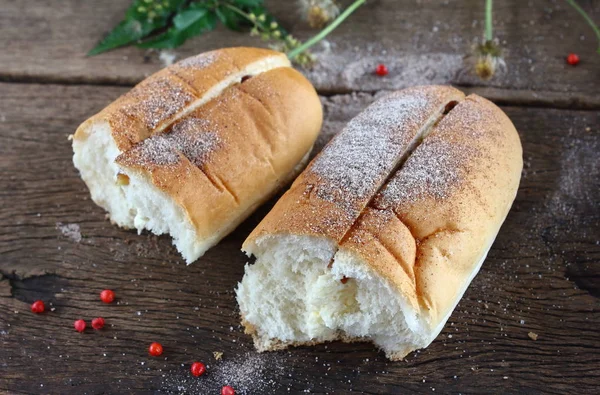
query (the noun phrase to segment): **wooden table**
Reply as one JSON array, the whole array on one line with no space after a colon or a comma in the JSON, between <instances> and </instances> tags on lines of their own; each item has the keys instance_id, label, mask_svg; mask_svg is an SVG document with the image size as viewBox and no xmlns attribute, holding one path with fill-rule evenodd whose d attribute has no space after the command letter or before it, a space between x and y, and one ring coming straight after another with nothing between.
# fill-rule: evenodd
<instances>
[{"instance_id":1,"label":"wooden table","mask_svg":"<svg viewBox=\"0 0 600 395\"><path fill-rule=\"evenodd\" d=\"M369 344L331 344L257 355L239 323L234 290L247 259L239 250L242 241L274 203L267 204L195 264L187 267L166 238L111 227L102 210L93 204L71 161L71 148L67 137L83 121L162 65L156 54L130 47L88 59L85 54L101 36L119 21L129 2L121 0L86 1L72 0L0 0L0 391L8 393L216 393L227 382L243 393L431 393L600 393L600 60L592 32L564 1L504 1L495 3L496 33L507 50L505 59L509 69L487 82L480 82L463 59L482 30L482 1L371 0L315 50L320 63L307 74L322 96L326 123L318 144L319 148L351 118L383 91L419 84L450 83L466 91L479 93L499 103L518 128L523 142L525 167L517 199L482 269L436 341L427 349L410 354L404 362L390 363ZM187 42L175 55L182 57L227 45L264 45L248 35L221 30ZM294 2L270 2L272 10L289 30L302 39L313 34L297 17ZM73 320L103 316L108 324L103 331L74 332ZM207 376L191 378L188 365L197 359L209 365ZM116 291L117 302L109 306L99 302L99 291L107 287ZM151 341L161 342L166 350L161 358L148 357L147 348ZM36 316L28 310L35 299L43 299L51 311ZM582 6L600 22L600 1L581 1ZM566 65L564 58L570 52L578 52L583 60L576 68ZM377 63L386 63L391 73L383 79L372 74ZM221 362L214 360L214 351L224 352Z\"/></svg>"}]
</instances>

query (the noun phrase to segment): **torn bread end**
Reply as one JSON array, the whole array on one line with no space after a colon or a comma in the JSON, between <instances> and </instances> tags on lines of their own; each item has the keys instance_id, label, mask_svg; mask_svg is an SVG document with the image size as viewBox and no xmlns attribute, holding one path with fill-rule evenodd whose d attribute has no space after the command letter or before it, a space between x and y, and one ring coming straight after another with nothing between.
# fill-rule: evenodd
<instances>
[{"instance_id":1,"label":"torn bread end","mask_svg":"<svg viewBox=\"0 0 600 395\"><path fill-rule=\"evenodd\" d=\"M383 350L389 358L402 359L409 351L426 346L430 340L425 329L427 324L420 320L408 301L393 287L349 251L340 250L336 252L333 243L311 237L279 235L258 240L253 254L258 257L254 265L247 265L244 279L238 286L237 293L246 333L252 334L257 350L262 351L281 349L291 345L310 345L333 340L356 341L371 341ZM260 329L255 327L260 321ZM330 260L334 264L329 268Z\"/></svg>"}]
</instances>

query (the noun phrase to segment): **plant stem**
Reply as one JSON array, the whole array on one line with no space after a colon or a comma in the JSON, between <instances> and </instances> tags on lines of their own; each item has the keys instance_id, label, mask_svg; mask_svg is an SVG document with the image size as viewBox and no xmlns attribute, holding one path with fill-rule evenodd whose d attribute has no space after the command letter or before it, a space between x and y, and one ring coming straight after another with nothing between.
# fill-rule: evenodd
<instances>
[{"instance_id":1,"label":"plant stem","mask_svg":"<svg viewBox=\"0 0 600 395\"><path fill-rule=\"evenodd\" d=\"M493 0L486 0L485 15L485 25L484 38L486 42L494 40L493 39L493 25L492 18Z\"/></svg>"},{"instance_id":2,"label":"plant stem","mask_svg":"<svg viewBox=\"0 0 600 395\"><path fill-rule=\"evenodd\" d=\"M356 0L341 14L331 23L319 33L298 47L287 53L288 58L292 60L325 37L335 29L339 25L351 14L359 7L364 4L367 0Z\"/></svg>"},{"instance_id":3,"label":"plant stem","mask_svg":"<svg viewBox=\"0 0 600 395\"><path fill-rule=\"evenodd\" d=\"M597 51L599 54L600 52L600 29L596 26L594 22L588 14L573 0L566 0L572 7L580 13L593 30L595 33L599 42L599 47Z\"/></svg>"},{"instance_id":4,"label":"plant stem","mask_svg":"<svg viewBox=\"0 0 600 395\"><path fill-rule=\"evenodd\" d=\"M243 17L254 24L255 25L257 25L256 21L254 21L250 18L249 14L246 13L237 7L234 6L230 4L225 4L226 7L242 16Z\"/></svg>"},{"instance_id":5,"label":"plant stem","mask_svg":"<svg viewBox=\"0 0 600 395\"><path fill-rule=\"evenodd\" d=\"M253 24L254 28L258 31L262 33L263 33L267 32L267 28L266 30L265 27L264 23L258 21L256 18L252 19L249 14L245 12L239 8L234 6L230 4L225 4L225 6L234 12L240 15Z\"/></svg>"}]
</instances>

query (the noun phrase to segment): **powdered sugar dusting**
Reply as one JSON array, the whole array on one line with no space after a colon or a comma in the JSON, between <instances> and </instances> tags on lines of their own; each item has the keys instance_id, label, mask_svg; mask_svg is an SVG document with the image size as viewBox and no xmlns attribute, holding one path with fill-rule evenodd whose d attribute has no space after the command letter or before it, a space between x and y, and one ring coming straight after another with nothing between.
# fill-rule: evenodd
<instances>
[{"instance_id":1,"label":"powdered sugar dusting","mask_svg":"<svg viewBox=\"0 0 600 395\"><path fill-rule=\"evenodd\" d=\"M216 149L220 142L217 131L211 129L211 125L209 121L205 119L193 118L187 118L173 126L172 131L167 135L172 139L175 146L182 153L193 163L197 166L201 166L205 161L208 155Z\"/></svg>"},{"instance_id":2,"label":"powdered sugar dusting","mask_svg":"<svg viewBox=\"0 0 600 395\"><path fill-rule=\"evenodd\" d=\"M155 130L162 122L167 120L183 110L187 105L195 99L190 91L177 83L173 75L172 79L162 78L152 79L145 83L144 82L137 86L126 95L131 97L131 104L127 104L123 109L126 115L133 117L140 117L146 125L149 130Z\"/></svg>"},{"instance_id":3,"label":"powdered sugar dusting","mask_svg":"<svg viewBox=\"0 0 600 395\"><path fill-rule=\"evenodd\" d=\"M218 394L224 385L229 385L233 387L237 395L264 394L275 393L280 385L274 378L285 373L286 367L284 359L281 355L273 353L261 354L249 352L207 367L207 373L199 379L191 376L188 371L172 376L168 376L163 383L163 391L169 393Z\"/></svg>"},{"instance_id":4,"label":"powdered sugar dusting","mask_svg":"<svg viewBox=\"0 0 600 395\"><path fill-rule=\"evenodd\" d=\"M211 51L213 52L204 53L184 59L175 64L183 68L193 68L202 69L207 67L214 63L219 57L219 52L215 51Z\"/></svg>"},{"instance_id":5,"label":"powdered sugar dusting","mask_svg":"<svg viewBox=\"0 0 600 395\"><path fill-rule=\"evenodd\" d=\"M565 147L560 158L561 165L558 186L553 192L549 199L548 212L566 222L585 229L581 221L577 219L577 213L586 212L591 212L598 206L597 197L600 184L600 161L597 157L600 150L600 142L586 135L586 139L577 138L570 135L564 137L562 143Z\"/></svg>"},{"instance_id":6,"label":"powdered sugar dusting","mask_svg":"<svg viewBox=\"0 0 600 395\"><path fill-rule=\"evenodd\" d=\"M149 164L160 165L170 165L178 162L181 154L187 158L197 166L201 166L206 160L209 154L219 146L220 140L216 131L210 129L210 122L204 119L189 117L180 121L173 126L169 133L157 134L141 142L131 150L125 154L126 162L145 165Z\"/></svg>"},{"instance_id":7,"label":"powdered sugar dusting","mask_svg":"<svg viewBox=\"0 0 600 395\"><path fill-rule=\"evenodd\" d=\"M63 236L67 237L73 241L78 243L82 240L82 236L80 232L80 226L74 223L68 224L64 224L59 221L56 225L56 229L60 230Z\"/></svg>"},{"instance_id":8,"label":"powdered sugar dusting","mask_svg":"<svg viewBox=\"0 0 600 395\"><path fill-rule=\"evenodd\" d=\"M160 135L156 135L141 142L127 153L126 153L124 157L131 158L136 158L131 161L141 164L148 164L165 165L178 163L179 155L175 148L172 140L166 135Z\"/></svg>"},{"instance_id":9,"label":"powdered sugar dusting","mask_svg":"<svg viewBox=\"0 0 600 395\"><path fill-rule=\"evenodd\" d=\"M385 206L390 203L409 202L425 196L437 199L446 199L452 189L460 184L466 170L465 166L471 157L478 152L471 146L441 139L431 139L424 142L406 162L404 167L393 177L381 193L381 200Z\"/></svg>"},{"instance_id":10,"label":"powdered sugar dusting","mask_svg":"<svg viewBox=\"0 0 600 395\"><path fill-rule=\"evenodd\" d=\"M454 190L465 186L465 178L474 165L475 158L484 154L482 147L490 145L490 140L494 141L495 146L501 146L503 134L499 132L500 128L493 127L496 115L487 105L480 105L477 99L469 98L456 106L423 141L408 159L402 168L394 175L383 189L376 200L376 206L383 207L413 202L424 197L431 198L438 200L447 199Z\"/></svg>"},{"instance_id":11,"label":"powdered sugar dusting","mask_svg":"<svg viewBox=\"0 0 600 395\"><path fill-rule=\"evenodd\" d=\"M420 128L430 115L431 109L436 105L435 100L418 91L404 91L389 95L377 101L349 122L345 129L333 139L311 166L309 170L323 180L316 192L319 198L341 205L349 214L356 214L377 190L404 153Z\"/></svg>"}]
</instances>

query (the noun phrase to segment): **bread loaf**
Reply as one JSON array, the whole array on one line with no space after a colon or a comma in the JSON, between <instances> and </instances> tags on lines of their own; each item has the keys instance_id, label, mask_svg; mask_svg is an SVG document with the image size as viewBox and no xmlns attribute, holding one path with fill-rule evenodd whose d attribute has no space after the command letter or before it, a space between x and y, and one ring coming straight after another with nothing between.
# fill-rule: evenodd
<instances>
[{"instance_id":1,"label":"bread loaf","mask_svg":"<svg viewBox=\"0 0 600 395\"><path fill-rule=\"evenodd\" d=\"M428 346L437 336L483 262L516 195L522 167L522 152L518 134L507 116L492 103L476 95L465 96L452 87L429 86L411 88L391 94L377 101L351 121L319 154L242 245L245 252L256 257L256 263L246 266L245 276L236 290L245 332L252 334L257 350L262 351L335 340L374 342L392 360L401 359L411 351Z\"/></svg>"},{"instance_id":2,"label":"bread loaf","mask_svg":"<svg viewBox=\"0 0 600 395\"><path fill-rule=\"evenodd\" d=\"M309 153L321 127L322 111L319 99L313 87L300 73L293 69L285 55L271 50L252 48L228 48L205 53L179 62L149 77L79 127L73 137L74 163L88 187L94 202L107 210L112 222L124 228L146 229L156 234L170 233L174 243L187 262L191 263L233 229L257 207L300 170Z\"/></svg>"}]
</instances>

